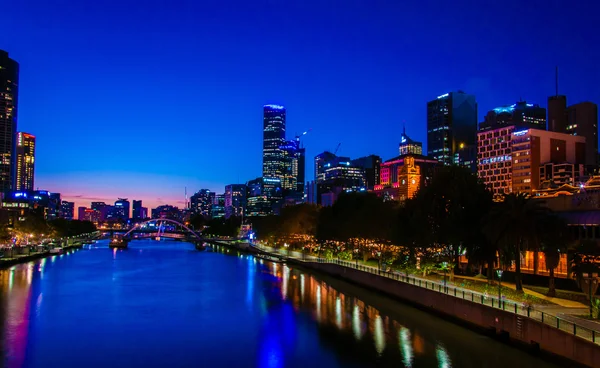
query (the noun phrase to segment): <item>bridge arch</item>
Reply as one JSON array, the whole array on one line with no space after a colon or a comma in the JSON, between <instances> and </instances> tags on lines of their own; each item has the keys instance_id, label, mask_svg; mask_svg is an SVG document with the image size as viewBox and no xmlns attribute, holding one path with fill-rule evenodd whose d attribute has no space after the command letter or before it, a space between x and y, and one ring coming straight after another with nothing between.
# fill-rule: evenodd
<instances>
[{"instance_id":1,"label":"bridge arch","mask_svg":"<svg viewBox=\"0 0 600 368\"><path fill-rule=\"evenodd\" d=\"M153 222L167 222L175 224L182 227L190 233L194 235L198 240L204 240L197 233L184 224L178 221L170 219L164 218L160 218L162 219L152 219L141 222L136 224L128 231L124 234L123 233L123 238L127 238L130 234L141 226L141 225L146 224Z\"/></svg>"}]
</instances>

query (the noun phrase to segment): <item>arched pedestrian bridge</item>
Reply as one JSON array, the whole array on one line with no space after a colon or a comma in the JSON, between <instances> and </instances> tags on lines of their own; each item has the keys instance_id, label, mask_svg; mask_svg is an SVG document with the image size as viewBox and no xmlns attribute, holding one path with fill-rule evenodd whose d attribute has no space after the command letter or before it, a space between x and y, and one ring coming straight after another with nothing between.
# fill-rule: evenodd
<instances>
[{"instance_id":1,"label":"arched pedestrian bridge","mask_svg":"<svg viewBox=\"0 0 600 368\"><path fill-rule=\"evenodd\" d=\"M203 244L204 240L198 233L179 221L164 218L162 219L152 219L136 224L129 230L123 234L117 234L113 236L110 245L117 248L126 248L128 243L132 240L141 239L154 239L159 240L165 238L180 240L194 243L198 246Z\"/></svg>"}]
</instances>

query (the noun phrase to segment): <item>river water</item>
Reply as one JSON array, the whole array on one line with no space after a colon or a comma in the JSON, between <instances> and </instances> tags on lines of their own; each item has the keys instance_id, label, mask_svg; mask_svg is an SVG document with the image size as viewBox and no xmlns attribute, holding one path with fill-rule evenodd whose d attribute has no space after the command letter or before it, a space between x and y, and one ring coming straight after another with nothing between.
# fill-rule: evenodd
<instances>
[{"instance_id":1,"label":"river water","mask_svg":"<svg viewBox=\"0 0 600 368\"><path fill-rule=\"evenodd\" d=\"M88 368L121 367L396 367L553 367L549 363L416 309L335 279L286 265L260 261L251 256L217 248L199 253L191 244L167 241L161 242L147 240L131 242L128 250L112 251L102 242L88 248L0 271L0 362L6 367L84 367Z\"/></svg>"}]
</instances>

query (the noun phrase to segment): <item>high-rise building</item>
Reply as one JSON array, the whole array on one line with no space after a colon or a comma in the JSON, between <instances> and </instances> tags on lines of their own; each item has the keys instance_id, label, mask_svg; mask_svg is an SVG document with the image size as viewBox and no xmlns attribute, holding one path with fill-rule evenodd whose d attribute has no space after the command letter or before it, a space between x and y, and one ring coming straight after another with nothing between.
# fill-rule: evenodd
<instances>
[{"instance_id":1,"label":"high-rise building","mask_svg":"<svg viewBox=\"0 0 600 368\"><path fill-rule=\"evenodd\" d=\"M399 146L399 155L413 154L422 155L422 142L415 141L410 138L406 133L403 127L403 132L401 136L401 140Z\"/></svg>"},{"instance_id":2,"label":"high-rise building","mask_svg":"<svg viewBox=\"0 0 600 368\"><path fill-rule=\"evenodd\" d=\"M78 220L83 221L84 221L85 217L86 217L85 212L87 208L83 206L79 206L81 207L78 207Z\"/></svg>"},{"instance_id":3,"label":"high-rise building","mask_svg":"<svg viewBox=\"0 0 600 368\"><path fill-rule=\"evenodd\" d=\"M477 123L477 105L475 96L459 91L444 94L427 103L427 142L428 156L445 165L456 164L467 167L474 172L476 171L476 155L477 147L476 143Z\"/></svg>"},{"instance_id":4,"label":"high-rise building","mask_svg":"<svg viewBox=\"0 0 600 368\"><path fill-rule=\"evenodd\" d=\"M116 202L115 200L114 209L114 218L124 221L127 221L130 217L130 203L127 199L121 198L119 198Z\"/></svg>"},{"instance_id":5,"label":"high-rise building","mask_svg":"<svg viewBox=\"0 0 600 368\"><path fill-rule=\"evenodd\" d=\"M286 111L283 106L275 105L264 105L263 110L263 177L277 178L281 180L283 187L285 184L285 189L291 189L294 183L292 183L291 174L286 175L286 155L285 151L286 141L285 137L286 129Z\"/></svg>"},{"instance_id":6,"label":"high-rise building","mask_svg":"<svg viewBox=\"0 0 600 368\"><path fill-rule=\"evenodd\" d=\"M487 113L484 122L480 123L479 130L487 130L510 126L515 126L518 128L529 128L542 130L546 130L546 109L537 105L526 103L526 101L520 101L512 105L494 108Z\"/></svg>"},{"instance_id":7,"label":"high-rise building","mask_svg":"<svg viewBox=\"0 0 600 368\"><path fill-rule=\"evenodd\" d=\"M146 207L141 207L140 212L140 218L143 220L149 218L148 213L148 208Z\"/></svg>"},{"instance_id":8,"label":"high-rise building","mask_svg":"<svg viewBox=\"0 0 600 368\"><path fill-rule=\"evenodd\" d=\"M61 217L67 220L73 220L74 218L74 202L63 201L62 200L60 213Z\"/></svg>"},{"instance_id":9,"label":"high-rise building","mask_svg":"<svg viewBox=\"0 0 600 368\"><path fill-rule=\"evenodd\" d=\"M562 133L566 132L567 125L567 116L566 112L567 106L567 99L565 95L556 95L548 97L548 130L556 132Z\"/></svg>"},{"instance_id":10,"label":"high-rise building","mask_svg":"<svg viewBox=\"0 0 600 368\"><path fill-rule=\"evenodd\" d=\"M143 216L142 209L142 200L133 200L132 205L132 219L135 221L139 221L144 219L145 217Z\"/></svg>"},{"instance_id":11,"label":"high-rise building","mask_svg":"<svg viewBox=\"0 0 600 368\"><path fill-rule=\"evenodd\" d=\"M225 217L228 218L232 216L243 216L246 203L246 184L230 184L225 187L224 199L225 211Z\"/></svg>"},{"instance_id":12,"label":"high-rise building","mask_svg":"<svg viewBox=\"0 0 600 368\"><path fill-rule=\"evenodd\" d=\"M249 216L266 216L274 213L276 208L283 198L280 179L276 178L259 177L255 179L248 181L246 185L247 189L247 203L246 214Z\"/></svg>"},{"instance_id":13,"label":"high-rise building","mask_svg":"<svg viewBox=\"0 0 600 368\"><path fill-rule=\"evenodd\" d=\"M15 180L15 190L34 190L34 171L35 149L35 136L22 132L18 132L16 140L15 169L16 167Z\"/></svg>"},{"instance_id":14,"label":"high-rise building","mask_svg":"<svg viewBox=\"0 0 600 368\"><path fill-rule=\"evenodd\" d=\"M568 134L585 137L586 141L585 165L590 169L593 170L597 169L598 163L598 106L591 102L583 102L569 106L566 110L567 118L567 124L565 132Z\"/></svg>"},{"instance_id":15,"label":"high-rise building","mask_svg":"<svg viewBox=\"0 0 600 368\"><path fill-rule=\"evenodd\" d=\"M363 170L365 178L365 185L368 190L373 190L375 186L379 184L380 176L380 168L382 160L380 156L374 155L367 156L352 160L350 161L351 166L359 168Z\"/></svg>"},{"instance_id":16,"label":"high-rise building","mask_svg":"<svg viewBox=\"0 0 600 368\"><path fill-rule=\"evenodd\" d=\"M159 219L163 218L175 220L180 221L182 216L182 212L178 209L180 208L170 205L162 205L151 210L152 218L155 219Z\"/></svg>"},{"instance_id":17,"label":"high-rise building","mask_svg":"<svg viewBox=\"0 0 600 368\"><path fill-rule=\"evenodd\" d=\"M0 192L4 192L13 189L15 172L14 164L15 140L17 125L19 71L19 67L18 63L9 57L6 51L0 50Z\"/></svg>"},{"instance_id":18,"label":"high-rise building","mask_svg":"<svg viewBox=\"0 0 600 368\"><path fill-rule=\"evenodd\" d=\"M507 194L513 192L531 193L540 188L540 184L546 180L553 180L557 183L569 183L574 186L583 173L583 164L585 156L585 138L562 133L533 129L518 129L513 126L509 126L490 130L478 132L478 176L495 195Z\"/></svg>"},{"instance_id":19,"label":"high-rise building","mask_svg":"<svg viewBox=\"0 0 600 368\"><path fill-rule=\"evenodd\" d=\"M327 151L322 153L315 156L314 161L314 181L320 182L324 180L324 176L321 175L324 171L324 166L329 162L333 160L337 157L334 153Z\"/></svg>"},{"instance_id":20,"label":"high-rise building","mask_svg":"<svg viewBox=\"0 0 600 368\"><path fill-rule=\"evenodd\" d=\"M211 210L211 217L214 218L221 218L225 217L225 195L223 194L215 194Z\"/></svg>"},{"instance_id":21,"label":"high-rise building","mask_svg":"<svg viewBox=\"0 0 600 368\"><path fill-rule=\"evenodd\" d=\"M215 196L215 192L211 191L207 189L201 189L190 197L190 210L192 214L197 215L201 215L206 218L211 218L211 211Z\"/></svg>"},{"instance_id":22,"label":"high-rise building","mask_svg":"<svg viewBox=\"0 0 600 368\"><path fill-rule=\"evenodd\" d=\"M100 215L99 221L101 222L106 220L108 215L108 213L112 206L106 205L106 203L104 202L91 202L91 209L98 211Z\"/></svg>"}]
</instances>

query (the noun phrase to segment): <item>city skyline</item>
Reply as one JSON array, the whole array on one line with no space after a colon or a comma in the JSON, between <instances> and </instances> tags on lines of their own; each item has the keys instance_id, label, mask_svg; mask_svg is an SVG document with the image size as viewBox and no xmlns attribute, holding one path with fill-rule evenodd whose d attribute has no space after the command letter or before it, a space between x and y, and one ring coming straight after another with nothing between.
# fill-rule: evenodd
<instances>
[{"instance_id":1,"label":"city skyline","mask_svg":"<svg viewBox=\"0 0 600 368\"><path fill-rule=\"evenodd\" d=\"M16 35L0 40L0 47L20 64L19 107L18 129L36 135L36 187L62 193L63 200L76 202L76 206L88 206L91 201L113 202L120 197L143 200L148 208L169 204L183 206L185 186L190 194L204 188L223 194L225 185L244 183L261 175L261 133L263 105L271 103L287 107L287 137L312 129L303 139L308 159L306 171L312 174L312 157L341 143L339 155L354 157L376 154L386 160L396 156L404 124L409 137L426 143L426 103L441 94L462 90L477 97L479 123L489 110L523 99L547 108L546 98L554 94L554 66L559 65L559 93L568 96L569 103L600 102L599 73L595 66L599 50L586 45L598 43L590 20L594 9L538 4L505 3L485 6L489 14L519 11L526 15L511 30L490 28L485 17L468 17L482 11L479 4L446 4L427 11L448 15L436 24L410 18L411 6L386 5L370 6L359 3L342 8L322 3L315 13L311 3L285 5L275 2L250 5L239 3L235 10L209 4L189 6L188 12L167 13L164 23L173 30L170 34L153 33L147 26L164 15L163 10L149 6L126 18L110 13L116 7L110 4L74 6L70 17L42 2L6 5L7 20L0 25L3 34ZM279 15L287 22L278 35L259 27L242 34L250 23L260 23ZM442 32L457 41L432 50L431 43ZM495 50L525 51L524 57L503 60ZM315 29L306 31L300 21L304 16L315 22ZM456 27L450 20L460 11L467 21ZM516 41L519 34L532 35L525 48ZM265 45L282 55L280 60L272 61ZM75 33L82 21L96 25ZM219 37L204 41L208 32L216 31ZM175 145L165 150L160 148L162 141ZM163 109L153 109L159 97ZM439 60L440 50L451 57ZM578 51L579 58L571 58L573 48ZM490 34L484 37L477 30L484 29ZM177 68L163 67L169 63L177 63ZM57 109L60 105L60 114L46 114ZM95 47L85 46L91 38ZM113 22L99 22L105 16ZM124 9L134 4L123 2ZM319 37L326 29L328 37ZM202 46L192 41L202 39ZM106 109L107 96L111 107Z\"/></svg>"}]
</instances>

